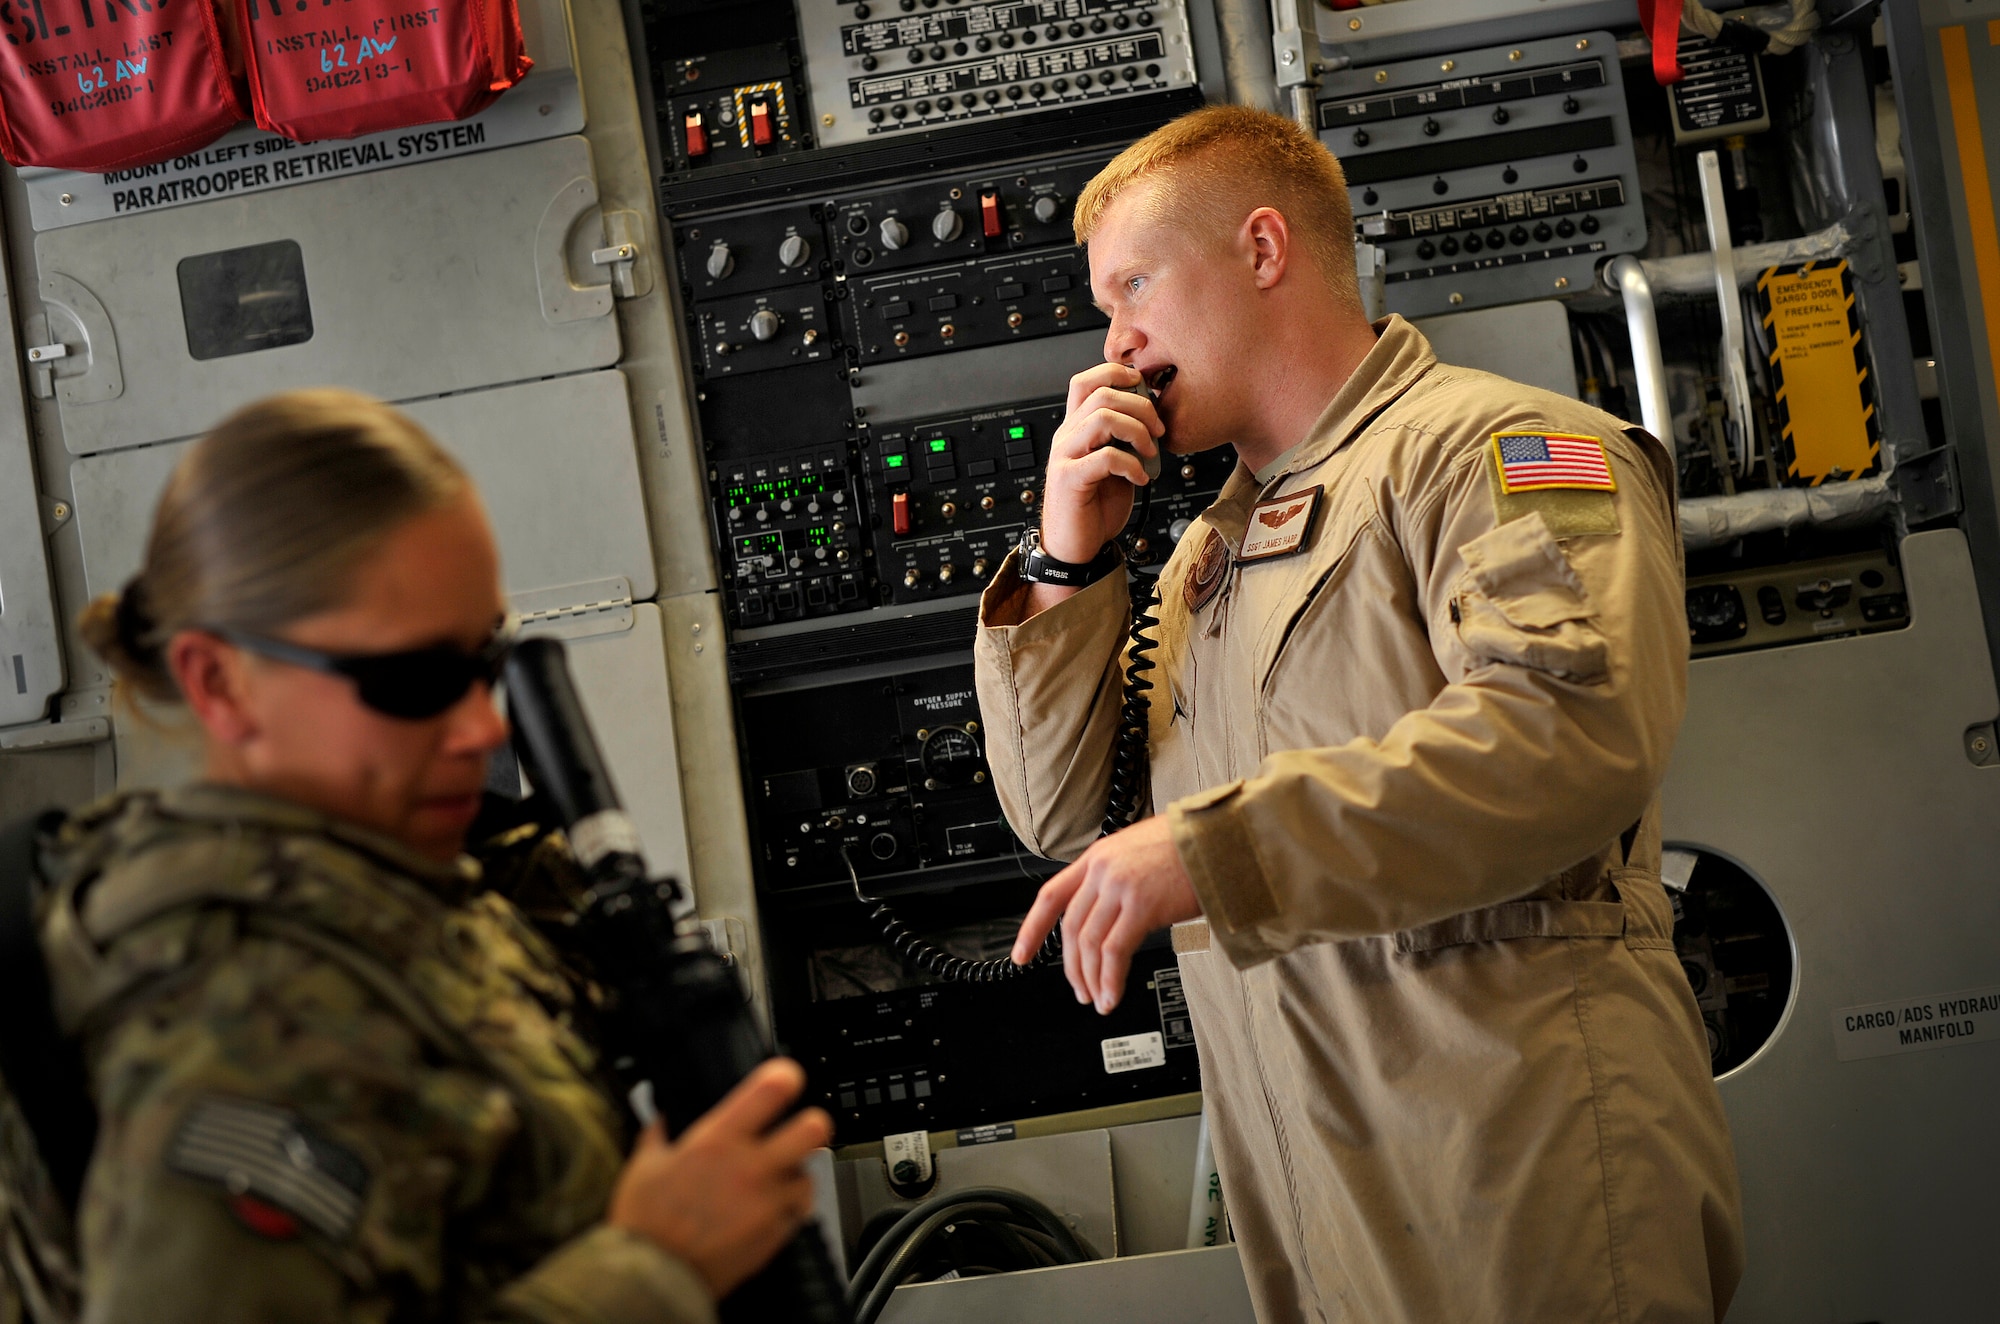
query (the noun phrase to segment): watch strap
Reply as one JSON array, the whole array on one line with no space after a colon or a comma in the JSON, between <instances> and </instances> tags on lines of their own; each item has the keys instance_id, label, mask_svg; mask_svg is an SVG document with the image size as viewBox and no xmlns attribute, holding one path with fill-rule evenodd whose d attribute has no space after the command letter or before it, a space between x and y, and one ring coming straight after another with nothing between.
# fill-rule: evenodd
<instances>
[{"instance_id":1,"label":"watch strap","mask_svg":"<svg viewBox=\"0 0 2000 1324\"><path fill-rule=\"evenodd\" d=\"M1107 542L1093 559L1086 563L1067 562L1054 558L1041 548L1038 530L1031 529L1024 534L1021 541L1022 557L1020 575L1027 582L1074 588L1086 587L1104 578L1123 563L1123 553L1116 540Z\"/></svg>"}]
</instances>

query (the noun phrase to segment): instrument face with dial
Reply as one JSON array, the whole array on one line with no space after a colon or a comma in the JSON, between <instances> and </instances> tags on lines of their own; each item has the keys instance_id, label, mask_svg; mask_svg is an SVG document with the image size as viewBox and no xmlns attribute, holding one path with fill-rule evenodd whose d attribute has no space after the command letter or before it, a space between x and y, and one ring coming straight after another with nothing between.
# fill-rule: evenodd
<instances>
[{"instance_id":1,"label":"instrument face with dial","mask_svg":"<svg viewBox=\"0 0 2000 1324\"><path fill-rule=\"evenodd\" d=\"M946 726L931 731L924 740L919 755L927 789L943 789L965 785L973 781L983 764L982 754L976 738L962 727Z\"/></svg>"}]
</instances>

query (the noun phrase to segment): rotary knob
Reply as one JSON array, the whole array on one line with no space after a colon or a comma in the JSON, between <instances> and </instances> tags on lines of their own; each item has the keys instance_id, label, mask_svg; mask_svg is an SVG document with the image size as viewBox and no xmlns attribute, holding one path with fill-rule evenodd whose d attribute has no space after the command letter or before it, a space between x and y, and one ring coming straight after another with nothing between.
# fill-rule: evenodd
<instances>
[{"instance_id":1,"label":"rotary knob","mask_svg":"<svg viewBox=\"0 0 2000 1324\"><path fill-rule=\"evenodd\" d=\"M728 277L733 271L735 263L732 251L726 242L716 241L711 247L706 262L706 271L712 279L720 280Z\"/></svg>"},{"instance_id":2,"label":"rotary knob","mask_svg":"<svg viewBox=\"0 0 2000 1324\"><path fill-rule=\"evenodd\" d=\"M1044 195L1035 199L1031 208L1034 219L1041 224L1050 224L1056 219L1060 211L1060 204L1054 196Z\"/></svg>"},{"instance_id":3,"label":"rotary knob","mask_svg":"<svg viewBox=\"0 0 2000 1324\"><path fill-rule=\"evenodd\" d=\"M782 266L788 269L795 269L803 265L809 260L811 253L811 246L804 237L797 235L789 235L782 242L778 251L779 260Z\"/></svg>"},{"instance_id":4,"label":"rotary knob","mask_svg":"<svg viewBox=\"0 0 2000 1324\"><path fill-rule=\"evenodd\" d=\"M781 326L781 319L777 313L769 309L758 309L750 319L750 328L752 336L759 342L768 342L776 336Z\"/></svg>"},{"instance_id":5,"label":"rotary knob","mask_svg":"<svg viewBox=\"0 0 2000 1324\"><path fill-rule=\"evenodd\" d=\"M887 217L878 226L878 238L881 245L885 250L893 251L902 249L909 241L909 233L905 224L897 217Z\"/></svg>"},{"instance_id":6,"label":"rotary knob","mask_svg":"<svg viewBox=\"0 0 2000 1324\"><path fill-rule=\"evenodd\" d=\"M931 231L937 241L947 243L957 240L963 229L963 219L957 209L947 207L939 211L933 218L931 225Z\"/></svg>"}]
</instances>

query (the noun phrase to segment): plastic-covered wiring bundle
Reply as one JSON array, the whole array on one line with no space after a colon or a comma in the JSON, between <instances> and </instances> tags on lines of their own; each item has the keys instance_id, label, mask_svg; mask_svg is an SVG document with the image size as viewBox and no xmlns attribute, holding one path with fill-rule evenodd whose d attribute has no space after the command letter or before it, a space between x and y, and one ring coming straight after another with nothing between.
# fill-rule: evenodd
<instances>
[{"instance_id":1,"label":"plastic-covered wiring bundle","mask_svg":"<svg viewBox=\"0 0 2000 1324\"><path fill-rule=\"evenodd\" d=\"M857 1324L873 1324L896 1287L917 1278L919 1260L941 1232L955 1235L962 1226L987 1233L996 1247L1006 1247L1006 1254L989 1257L1014 1259L1012 1265L980 1264L957 1266L960 1273L996 1272L1080 1263L1098 1258L1096 1251L1045 1204L1023 1193L996 1187L977 1187L931 1197L904 1213L867 1254L850 1281L847 1297Z\"/></svg>"}]
</instances>

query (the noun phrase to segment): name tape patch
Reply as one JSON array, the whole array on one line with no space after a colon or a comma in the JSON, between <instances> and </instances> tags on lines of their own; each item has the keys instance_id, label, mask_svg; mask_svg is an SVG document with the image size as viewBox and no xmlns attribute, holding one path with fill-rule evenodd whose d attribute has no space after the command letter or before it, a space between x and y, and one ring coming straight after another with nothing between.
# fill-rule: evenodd
<instances>
[{"instance_id":1,"label":"name tape patch","mask_svg":"<svg viewBox=\"0 0 2000 1324\"><path fill-rule=\"evenodd\" d=\"M1504 493L1570 489L1612 492L1617 488L1601 439L1593 436L1554 433L1509 431L1491 434L1492 452Z\"/></svg>"},{"instance_id":2,"label":"name tape patch","mask_svg":"<svg viewBox=\"0 0 2000 1324\"><path fill-rule=\"evenodd\" d=\"M1262 501L1252 507L1238 559L1244 563L1294 554L1305 546L1323 490L1322 485L1309 489L1285 494Z\"/></svg>"},{"instance_id":3,"label":"name tape patch","mask_svg":"<svg viewBox=\"0 0 2000 1324\"><path fill-rule=\"evenodd\" d=\"M2000 1040L2000 985L1839 1009L1831 1014L1837 1057L1845 1061L1972 1043Z\"/></svg>"}]
</instances>

